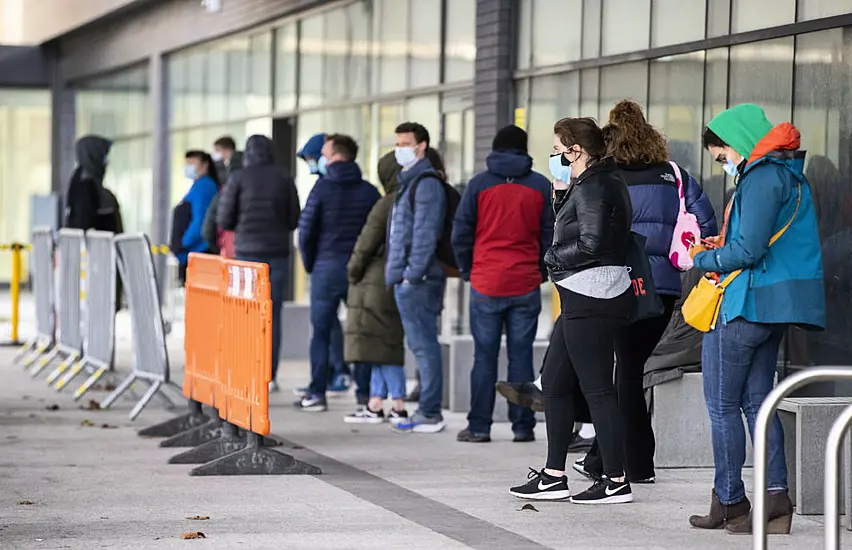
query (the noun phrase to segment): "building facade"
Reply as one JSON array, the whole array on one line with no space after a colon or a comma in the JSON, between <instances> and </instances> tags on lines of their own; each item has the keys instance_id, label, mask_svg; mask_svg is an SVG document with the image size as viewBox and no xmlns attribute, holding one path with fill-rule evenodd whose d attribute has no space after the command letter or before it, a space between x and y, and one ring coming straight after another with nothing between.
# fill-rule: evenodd
<instances>
[{"instance_id":1,"label":"building facade","mask_svg":"<svg viewBox=\"0 0 852 550\"><path fill-rule=\"evenodd\" d=\"M800 128L809 157L807 168L819 212L829 293L829 331L820 335L795 334L787 354L796 364L845 362L852 316L836 307L852 300L851 261L852 187L849 183L852 61L852 0L220 0L220 11L206 12L197 0L115 1L106 15L61 32L40 45L46 79L42 86L0 84L0 186L3 211L0 240L25 239L29 220L10 215L31 193L61 192L73 168L73 138L92 132L115 140L107 182L121 201L128 230L148 232L156 242L165 242L170 209L183 195L182 153L188 148L210 148L215 138L229 133L239 142L254 132L274 136L296 176L303 199L314 181L291 153L314 132L335 131L351 134L363 146L359 161L366 175L375 181L375 160L393 145L395 125L404 120L417 120L429 127L435 145L445 154L451 180L462 183L481 167L497 128L514 121L527 127L537 168L546 172L553 122L563 116L594 116L604 121L612 103L627 96L644 105L650 121L668 135L672 156L701 181L719 213L732 183L701 149L700 132L712 116L731 105L748 101L763 105L772 121L791 120Z\"/></svg>"}]
</instances>

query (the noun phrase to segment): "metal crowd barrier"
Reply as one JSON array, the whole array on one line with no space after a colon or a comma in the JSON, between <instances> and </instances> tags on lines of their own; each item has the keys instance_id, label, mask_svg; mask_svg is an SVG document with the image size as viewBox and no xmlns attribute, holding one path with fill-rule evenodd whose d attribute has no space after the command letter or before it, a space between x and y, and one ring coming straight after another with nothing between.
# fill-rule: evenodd
<instances>
[{"instance_id":1,"label":"metal crowd barrier","mask_svg":"<svg viewBox=\"0 0 852 550\"><path fill-rule=\"evenodd\" d=\"M34 294L36 314L36 335L23 346L14 357L13 361L17 363L22 359L25 367L29 367L40 357L46 353L52 353L55 346L54 286L53 275L54 240L52 230L42 227L33 229L32 256L32 270L33 274L31 282Z\"/></svg>"},{"instance_id":2,"label":"metal crowd barrier","mask_svg":"<svg viewBox=\"0 0 852 550\"><path fill-rule=\"evenodd\" d=\"M767 448L769 424L781 400L799 388L820 381L852 380L852 367L813 367L785 378L769 393L758 411L754 431L754 500L752 512L753 524L753 550L765 550L767 546L767 524L768 520L767 495ZM845 431L852 419L852 406L838 417L829 435L826 451L825 494L825 550L835 550L839 549L838 494L837 479L838 475L839 447Z\"/></svg>"},{"instance_id":3,"label":"metal crowd barrier","mask_svg":"<svg viewBox=\"0 0 852 550\"><path fill-rule=\"evenodd\" d=\"M159 301L159 295L150 242L145 234L127 234L114 237L118 269L123 282L125 296L130 309L135 359L132 373L100 405L106 409L138 379L149 383L149 388L131 411L130 418L134 420L153 397L157 394L173 407L173 404L161 390L168 385L172 385L169 376L169 364L165 338L164 324Z\"/></svg>"}]
</instances>

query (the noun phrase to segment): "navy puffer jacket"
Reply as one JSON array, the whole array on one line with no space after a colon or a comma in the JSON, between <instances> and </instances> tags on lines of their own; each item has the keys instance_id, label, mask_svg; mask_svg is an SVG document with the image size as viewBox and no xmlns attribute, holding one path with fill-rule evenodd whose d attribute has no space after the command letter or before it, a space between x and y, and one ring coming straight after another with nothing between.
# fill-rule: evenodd
<instances>
[{"instance_id":1,"label":"navy puffer jacket","mask_svg":"<svg viewBox=\"0 0 852 550\"><path fill-rule=\"evenodd\" d=\"M681 296L681 282L680 273L671 263L668 257L674 230L678 218L679 202L676 176L669 162L649 165L619 165L621 173L628 186L632 204L632 230L646 237L646 250L648 254L656 287L659 294L677 296ZM717 235L717 222L714 210L709 199L695 179L681 166L680 171L685 187L685 202L687 211L695 215L701 228L702 237Z\"/></svg>"}]
</instances>

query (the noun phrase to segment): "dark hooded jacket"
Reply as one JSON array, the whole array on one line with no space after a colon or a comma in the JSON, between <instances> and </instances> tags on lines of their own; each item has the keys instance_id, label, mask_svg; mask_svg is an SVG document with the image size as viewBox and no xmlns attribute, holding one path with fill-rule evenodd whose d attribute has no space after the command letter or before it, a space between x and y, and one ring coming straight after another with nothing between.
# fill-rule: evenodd
<instances>
[{"instance_id":1,"label":"dark hooded jacket","mask_svg":"<svg viewBox=\"0 0 852 550\"><path fill-rule=\"evenodd\" d=\"M106 171L106 163L112 143L101 136L85 136L76 142L75 149L77 164L69 185L66 200L65 227L85 230L94 229L119 233L123 231L121 216L117 200L114 195L102 186Z\"/></svg>"},{"instance_id":2,"label":"dark hooded jacket","mask_svg":"<svg viewBox=\"0 0 852 550\"><path fill-rule=\"evenodd\" d=\"M378 172L385 194L373 207L356 243L347 267L349 285L345 331L344 355L347 363L367 363L381 365L404 365L404 334L399 312L395 302L393 288L388 288L385 282L384 270L387 259L386 230L390 213L397 195L397 177L401 170L392 151L381 158L378 165Z\"/></svg>"},{"instance_id":3,"label":"dark hooded jacket","mask_svg":"<svg viewBox=\"0 0 852 550\"><path fill-rule=\"evenodd\" d=\"M297 189L293 179L285 175L282 169L274 164L271 141L263 135L253 135L248 139L243 156L243 169L232 173L218 204L217 225L225 231L235 231L235 252L238 257L288 257L292 248L292 233L298 225L300 205Z\"/></svg>"}]
</instances>

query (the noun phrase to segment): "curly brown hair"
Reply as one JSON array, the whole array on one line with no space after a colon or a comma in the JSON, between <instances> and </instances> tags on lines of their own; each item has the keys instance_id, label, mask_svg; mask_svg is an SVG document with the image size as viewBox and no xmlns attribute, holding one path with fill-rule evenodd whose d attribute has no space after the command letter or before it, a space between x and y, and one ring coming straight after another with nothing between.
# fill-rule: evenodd
<instances>
[{"instance_id":1,"label":"curly brown hair","mask_svg":"<svg viewBox=\"0 0 852 550\"><path fill-rule=\"evenodd\" d=\"M628 165L666 163L669 159L669 154L666 138L655 128L646 121L642 108L639 104L631 100L621 100L613 107L609 114L609 123L602 129L608 152L618 163Z\"/></svg>"}]
</instances>

